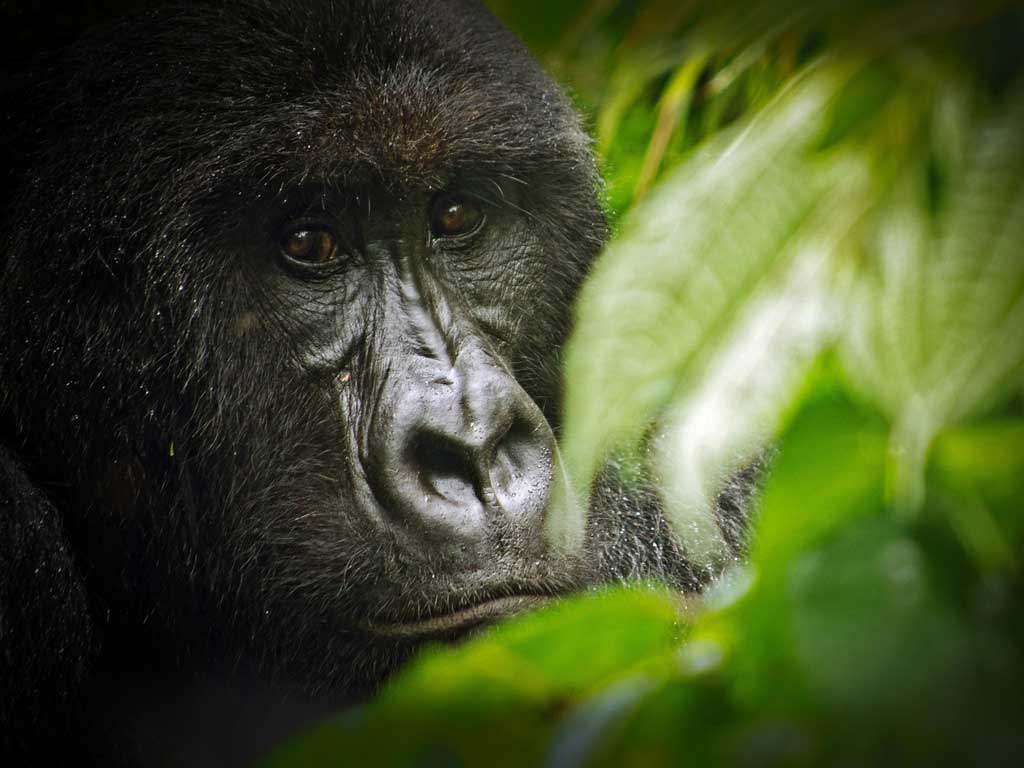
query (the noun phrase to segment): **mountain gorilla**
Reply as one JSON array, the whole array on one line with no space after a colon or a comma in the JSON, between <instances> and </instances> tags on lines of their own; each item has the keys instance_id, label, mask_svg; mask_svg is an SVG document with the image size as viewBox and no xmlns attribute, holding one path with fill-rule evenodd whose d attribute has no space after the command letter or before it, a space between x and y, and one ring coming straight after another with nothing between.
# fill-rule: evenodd
<instances>
[{"instance_id":1,"label":"mountain gorilla","mask_svg":"<svg viewBox=\"0 0 1024 768\"><path fill-rule=\"evenodd\" d=\"M563 482L555 441L559 418L559 351L570 328L570 304L606 236L598 176L579 120L564 95L488 12L470 0L252 0L152 9L91 32L67 48L46 54L4 83L0 320L0 616L3 751L42 760L47 750L74 745L80 762L227 764L247 756L308 716L366 694L425 640L454 639L475 626L604 581L652 577L694 590L706 576L689 567L649 497L626 499L611 479L596 488L583 545L566 551L543 536L550 500Z\"/></svg>"}]
</instances>

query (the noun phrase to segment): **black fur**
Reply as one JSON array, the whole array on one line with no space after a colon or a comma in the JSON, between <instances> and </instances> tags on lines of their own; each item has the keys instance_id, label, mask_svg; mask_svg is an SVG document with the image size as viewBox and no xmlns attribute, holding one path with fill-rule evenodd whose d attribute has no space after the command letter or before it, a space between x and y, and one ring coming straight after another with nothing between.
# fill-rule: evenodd
<instances>
[{"instance_id":1,"label":"black fur","mask_svg":"<svg viewBox=\"0 0 1024 768\"><path fill-rule=\"evenodd\" d=\"M431 261L431 284L443 285L458 316L441 320L427 287L423 296L455 358L479 347L488 371L508 371L558 430L558 352L569 330L571 301L607 233L588 141L569 102L514 38L477 4L460 0L254 0L151 10L93 32L8 79L3 100L4 156L9 159L0 237L0 615L3 751L21 756L74 746L83 762L225 764L247 757L298 721L367 693L416 648L415 643L373 636L364 624L431 615L503 593L558 594L614 579L659 578L693 590L709 575L691 572L650 496L617 485L612 467L598 484L585 547L574 555L540 551L536 528L502 520L489 528L479 562L444 543L426 545L366 511L363 474L390 471L363 458L390 415L384 391L406 387L408 350L396 350L395 321L381 302L401 276L371 270L383 247L364 243L349 275L309 280L282 269L273 249L281 219L294 209L347 210L394 247ZM427 251L416 215L436 191L465 184L488 206L488 230L473 246Z\"/></svg>"}]
</instances>

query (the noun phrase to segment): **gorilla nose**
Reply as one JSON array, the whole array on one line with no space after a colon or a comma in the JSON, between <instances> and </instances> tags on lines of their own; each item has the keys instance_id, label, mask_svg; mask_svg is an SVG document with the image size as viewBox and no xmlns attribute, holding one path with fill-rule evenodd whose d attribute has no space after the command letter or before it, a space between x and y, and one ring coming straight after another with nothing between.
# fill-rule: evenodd
<instances>
[{"instance_id":1,"label":"gorilla nose","mask_svg":"<svg viewBox=\"0 0 1024 768\"><path fill-rule=\"evenodd\" d=\"M512 376L479 354L471 364L461 359L452 370L441 372L436 361L424 361L399 380L395 378L381 405L392 412L382 420L372 455L368 473L388 512L404 526L418 529L423 537L463 551L472 543L482 544L498 536L531 544L539 539L539 527L551 488L554 437L541 411Z\"/></svg>"}]
</instances>

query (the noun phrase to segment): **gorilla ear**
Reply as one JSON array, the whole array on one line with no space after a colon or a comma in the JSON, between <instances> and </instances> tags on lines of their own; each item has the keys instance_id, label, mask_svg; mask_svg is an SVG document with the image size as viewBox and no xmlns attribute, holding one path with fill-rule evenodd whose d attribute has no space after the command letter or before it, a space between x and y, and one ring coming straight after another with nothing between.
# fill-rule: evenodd
<instances>
[{"instance_id":1,"label":"gorilla ear","mask_svg":"<svg viewBox=\"0 0 1024 768\"><path fill-rule=\"evenodd\" d=\"M84 677L94 649L93 631L84 584L69 553L63 525L53 504L30 479L15 455L0 443L0 649L0 677L4 686L4 696L0 703L0 720L6 727L0 738L0 755L17 749L19 741L63 724L46 721L59 711Z\"/></svg>"}]
</instances>

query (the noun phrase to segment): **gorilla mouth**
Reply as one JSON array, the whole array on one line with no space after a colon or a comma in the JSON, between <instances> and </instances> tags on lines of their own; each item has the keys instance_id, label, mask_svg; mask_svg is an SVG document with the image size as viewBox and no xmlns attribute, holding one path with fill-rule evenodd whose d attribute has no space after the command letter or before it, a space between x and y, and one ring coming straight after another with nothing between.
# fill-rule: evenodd
<instances>
[{"instance_id":1,"label":"gorilla mouth","mask_svg":"<svg viewBox=\"0 0 1024 768\"><path fill-rule=\"evenodd\" d=\"M383 623L367 623L367 629L378 636L409 639L465 632L499 620L531 611L551 603L556 598L537 595L517 595L492 599L453 611L405 622Z\"/></svg>"}]
</instances>

